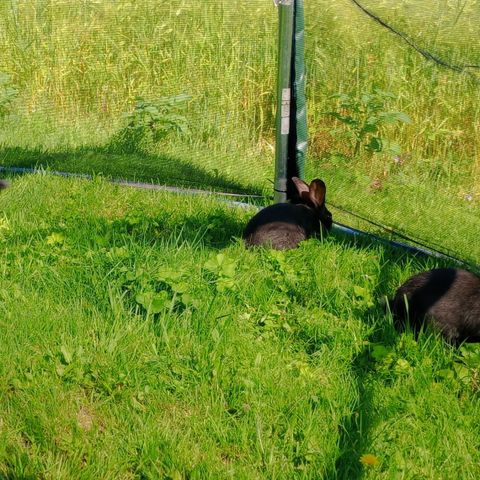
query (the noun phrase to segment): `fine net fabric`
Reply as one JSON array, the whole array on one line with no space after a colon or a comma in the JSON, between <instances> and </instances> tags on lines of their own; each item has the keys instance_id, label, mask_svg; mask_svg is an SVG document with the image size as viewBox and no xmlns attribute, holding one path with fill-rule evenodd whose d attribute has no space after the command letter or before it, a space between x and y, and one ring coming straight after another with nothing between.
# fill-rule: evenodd
<instances>
[{"instance_id":1,"label":"fine net fabric","mask_svg":"<svg viewBox=\"0 0 480 480\"><path fill-rule=\"evenodd\" d=\"M424 244L476 263L480 262L480 245L476 240L480 227L480 173L478 120L480 112L479 93L480 46L477 40L480 6L477 1L383 0L305 2L306 36L307 103L309 111L309 140L307 177L321 175L327 183L330 202L341 208L334 210L337 219L361 228L383 232L396 231ZM357 216L345 214L345 209Z\"/></svg>"},{"instance_id":2,"label":"fine net fabric","mask_svg":"<svg viewBox=\"0 0 480 480\"><path fill-rule=\"evenodd\" d=\"M273 194L275 99L277 51L277 10L270 0L225 1L155 0L6 0L0 3L0 162L1 166L40 167L76 173L100 173L109 177L246 194ZM336 219L354 226L377 231L381 225L476 263L480 262L480 244L476 240L480 227L479 88L480 47L477 32L480 21L480 3L475 0L310 0L305 3L305 57L308 136L306 179L320 177L327 183L327 195Z\"/></svg>"},{"instance_id":3,"label":"fine net fabric","mask_svg":"<svg viewBox=\"0 0 480 480\"><path fill-rule=\"evenodd\" d=\"M244 193L257 193L270 186L273 174L274 105L277 31L276 10L273 4L260 0L194 2L182 0L110 0L100 1L48 0L5 0L0 7L0 40L3 44L0 61L4 89L11 86L16 92L1 120L0 140L2 165L28 166L41 165L57 170L102 173L107 176Z\"/></svg>"}]
</instances>

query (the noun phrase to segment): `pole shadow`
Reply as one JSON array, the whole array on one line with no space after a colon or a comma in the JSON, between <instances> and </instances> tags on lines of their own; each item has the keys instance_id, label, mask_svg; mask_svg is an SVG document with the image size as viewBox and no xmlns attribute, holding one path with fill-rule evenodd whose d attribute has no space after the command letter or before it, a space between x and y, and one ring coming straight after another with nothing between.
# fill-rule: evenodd
<instances>
[{"instance_id":1,"label":"pole shadow","mask_svg":"<svg viewBox=\"0 0 480 480\"><path fill-rule=\"evenodd\" d=\"M6 167L30 168L61 171L69 173L96 175L100 174L110 179L117 179L149 182L163 184L169 184L181 187L201 187L212 190L248 195L261 195L261 189L238 181L220 173L215 169L215 173L173 156L160 154L153 154L141 151L123 152L108 145L103 147L82 147L74 149L61 149L54 151L45 151L20 147L12 147L0 146L0 163Z\"/></svg>"}]
</instances>

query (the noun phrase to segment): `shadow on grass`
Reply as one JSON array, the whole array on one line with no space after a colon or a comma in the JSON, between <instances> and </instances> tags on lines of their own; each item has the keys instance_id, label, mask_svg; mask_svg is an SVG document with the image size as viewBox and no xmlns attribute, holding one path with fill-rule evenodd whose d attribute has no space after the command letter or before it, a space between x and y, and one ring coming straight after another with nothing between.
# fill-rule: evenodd
<instances>
[{"instance_id":1,"label":"shadow on grass","mask_svg":"<svg viewBox=\"0 0 480 480\"><path fill-rule=\"evenodd\" d=\"M220 208L207 213L202 211L195 215L181 216L171 219L164 216L145 217L140 225L131 228L128 219L120 219L115 222L119 228L129 235L138 238L142 243L153 244L160 241L173 246L178 246L185 244L194 247L200 246L214 250L222 249L233 243L234 239L241 236L244 226L242 222Z\"/></svg>"},{"instance_id":2,"label":"shadow on grass","mask_svg":"<svg viewBox=\"0 0 480 480\"><path fill-rule=\"evenodd\" d=\"M242 184L219 173L213 173L178 158L168 155L157 155L141 151L125 152L108 145L104 147L85 147L47 152L40 149L29 149L18 147L0 147L0 164L7 167L42 168L72 173L95 174L102 174L108 178L141 181L172 185L182 187L195 187L248 195L262 193L256 188Z\"/></svg>"},{"instance_id":3,"label":"shadow on grass","mask_svg":"<svg viewBox=\"0 0 480 480\"><path fill-rule=\"evenodd\" d=\"M244 223L220 207L207 212L200 210L197 214L191 215L181 214L172 216L170 211L153 212L150 216L142 211L133 211L122 217L111 219L107 219L102 216L85 219L85 218L70 219L70 224L65 231L65 235L83 239L86 243L85 248L91 248L92 241L107 249L118 246L118 241L127 243L133 242L141 246L165 245L167 247L177 248L184 245L194 248L200 247L215 250L223 249L240 237L244 227ZM50 234L51 230L46 228L44 235Z\"/></svg>"},{"instance_id":4,"label":"shadow on grass","mask_svg":"<svg viewBox=\"0 0 480 480\"><path fill-rule=\"evenodd\" d=\"M370 433L376 421L373 402L373 392L367 383L370 369L369 364L369 353L367 346L354 358L352 365L352 371L355 378L355 389L358 396L358 400L353 413L344 419L339 428L339 446L340 454L336 461L335 470L325 477L329 480L337 479L340 480L354 480L362 478L364 472L364 468L360 461L361 454L367 453L366 448L370 443Z\"/></svg>"},{"instance_id":5,"label":"shadow on grass","mask_svg":"<svg viewBox=\"0 0 480 480\"><path fill-rule=\"evenodd\" d=\"M38 480L38 478L43 478L38 476L30 475L18 475L14 473L8 473L4 474L0 474L0 480Z\"/></svg>"},{"instance_id":6,"label":"shadow on grass","mask_svg":"<svg viewBox=\"0 0 480 480\"><path fill-rule=\"evenodd\" d=\"M375 409L374 400L374 386L372 382L375 371L375 363L371 351L370 344L379 344L393 348L398 339L398 334L395 329L382 299L386 296L391 297L394 291L399 285L394 285L398 278L398 270L404 270L414 261L416 269L421 270L431 268L434 264L449 265L449 260L433 259L421 253L417 255L384 244L380 252L380 262L382 266L377 284L374 289L374 296L375 305L363 312L364 322L374 327L373 331L365 340L365 345L360 353L356 355L352 361L351 371L354 378L354 388L357 395L357 399L353 412L344 418L339 427L339 457L337 458L334 471L329 472L326 478L342 480L355 480L363 478L368 467L363 465L360 460L362 455L376 452L370 451L372 443L372 432L374 428L382 419ZM371 249L376 241L366 237L351 237L341 232L336 234L338 241L346 242L358 249Z\"/></svg>"},{"instance_id":7,"label":"shadow on grass","mask_svg":"<svg viewBox=\"0 0 480 480\"><path fill-rule=\"evenodd\" d=\"M200 237L204 245L213 249L222 249L231 244L234 238L240 238L244 228L244 222L238 221L235 216L227 214L220 210L206 215L187 217L182 227L182 231L181 235L187 239Z\"/></svg>"}]
</instances>

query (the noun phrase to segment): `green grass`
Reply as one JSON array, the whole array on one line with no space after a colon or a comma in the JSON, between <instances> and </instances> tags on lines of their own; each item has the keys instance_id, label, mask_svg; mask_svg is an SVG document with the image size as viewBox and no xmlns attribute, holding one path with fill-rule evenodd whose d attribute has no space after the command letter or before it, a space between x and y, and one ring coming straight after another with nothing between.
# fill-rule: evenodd
<instances>
[{"instance_id":1,"label":"green grass","mask_svg":"<svg viewBox=\"0 0 480 480\"><path fill-rule=\"evenodd\" d=\"M263 137L264 131L272 132L274 102L272 86L275 75L276 43L275 10L259 3L254 9L248 1L235 6L223 1L195 3L182 0L171 2L132 1L91 3L63 2L59 5L45 2L4 2L0 8L0 38L5 46L0 55L0 70L10 73L19 92L14 116L1 129L0 144L35 151L72 151L82 146L95 151L110 144L115 134L124 126L123 113L131 110L136 97L157 98L185 93L192 97L186 113L190 130L189 135L173 135L160 145L151 149L161 169L163 158L168 156L206 171L208 175L239 179L244 187L253 184L257 186L272 176L272 147ZM151 179L190 180L192 176L170 166L152 174ZM138 176L144 173L142 159L132 159ZM72 35L72 25L81 25L82 35ZM115 174L130 174L117 164ZM208 179L198 178L197 183L209 185ZM247 39L262 39L261 47ZM252 172L255 168L258 173L252 182ZM42 162L42 156L37 154L37 161ZM21 153L14 161L22 161Z\"/></svg>"},{"instance_id":2,"label":"green grass","mask_svg":"<svg viewBox=\"0 0 480 480\"><path fill-rule=\"evenodd\" d=\"M412 257L380 245L334 234L305 242L299 249L283 253L261 250L246 250L239 237L252 211L233 207L212 198L183 196L117 187L98 179L93 182L37 176L15 178L11 188L0 195L0 338L0 479L186 478L435 479L477 479L480 473L478 363L462 366L458 353L427 333L415 341L410 333L397 334L377 301L385 294L390 295L407 276L438 264L430 259ZM364 468L359 460L364 453L377 456L378 465Z\"/></svg>"},{"instance_id":3,"label":"green grass","mask_svg":"<svg viewBox=\"0 0 480 480\"><path fill-rule=\"evenodd\" d=\"M4 0L0 5L0 72L8 72L18 93L8 116L0 119L0 164L100 174L91 182L36 176L15 177L12 187L0 194L0 479L183 479L223 478L400 479L477 479L480 475L478 349L454 351L426 332L416 342L410 333L397 334L377 301L393 292L408 276L440 263L334 233L289 252L247 251L238 237L252 211L234 208L213 198L181 196L115 187L101 179L106 176L269 195L273 176L274 102L276 59L276 11L269 1L88 1ZM310 136L307 176L325 178L335 220L357 222L332 205L345 207L479 263L479 88L474 78L430 64L396 38L366 18L347 0L306 1L306 37L307 89ZM453 63L480 64L477 31L480 20L476 2L363 1L425 48ZM384 127L381 135L403 146L402 163L395 163L389 154L352 154L352 146L326 112L336 108L331 95L340 92L360 95L378 87L395 94L384 108L408 113L413 124ZM192 96L184 111L188 133L171 133L157 144L148 135L132 148L119 140L136 97L155 99L184 93ZM365 454L375 455L377 466L363 466L359 459Z\"/></svg>"}]
</instances>

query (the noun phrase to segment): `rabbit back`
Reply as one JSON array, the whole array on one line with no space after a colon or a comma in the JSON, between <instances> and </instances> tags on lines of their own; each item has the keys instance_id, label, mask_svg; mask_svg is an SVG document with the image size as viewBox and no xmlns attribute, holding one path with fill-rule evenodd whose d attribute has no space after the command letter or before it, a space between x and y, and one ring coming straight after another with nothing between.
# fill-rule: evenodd
<instances>
[{"instance_id":1,"label":"rabbit back","mask_svg":"<svg viewBox=\"0 0 480 480\"><path fill-rule=\"evenodd\" d=\"M475 342L480 341L480 278L465 270L450 268L440 268L417 274L406 281L397 291L391 305L394 321L397 327L403 327L408 319L415 332L426 322L432 325L434 329L439 330L447 341L456 344L464 341Z\"/></svg>"},{"instance_id":2,"label":"rabbit back","mask_svg":"<svg viewBox=\"0 0 480 480\"><path fill-rule=\"evenodd\" d=\"M314 234L319 233L321 228L321 223L310 208L304 205L284 203L279 203L267 207L263 209L250 219L246 227L243 235L246 242L247 246L255 246L260 245L269 246L276 249L281 250L296 248L301 241L305 240Z\"/></svg>"}]
</instances>

